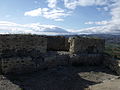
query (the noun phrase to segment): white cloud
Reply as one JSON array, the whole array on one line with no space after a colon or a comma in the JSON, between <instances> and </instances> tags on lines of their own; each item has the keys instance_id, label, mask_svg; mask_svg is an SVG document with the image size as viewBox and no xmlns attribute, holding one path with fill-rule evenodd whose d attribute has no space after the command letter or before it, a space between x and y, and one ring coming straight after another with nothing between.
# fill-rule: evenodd
<instances>
[{"instance_id":1,"label":"white cloud","mask_svg":"<svg viewBox=\"0 0 120 90\"><path fill-rule=\"evenodd\" d=\"M109 11L109 8L111 7L108 6L104 6L106 7L96 8L98 11L107 11L105 12Z\"/></svg>"},{"instance_id":2,"label":"white cloud","mask_svg":"<svg viewBox=\"0 0 120 90\"><path fill-rule=\"evenodd\" d=\"M26 16L30 16L34 17L39 16L43 17L47 19L50 19L56 21L63 21L64 19L63 18L67 16L71 15L71 11L67 11L58 7L57 8L57 4L58 0L47 0L48 8L40 8L25 12L24 15Z\"/></svg>"},{"instance_id":3,"label":"white cloud","mask_svg":"<svg viewBox=\"0 0 120 90\"><path fill-rule=\"evenodd\" d=\"M78 30L74 33L83 34L120 34L120 27L116 27L116 25L107 25L103 26L100 26L88 28Z\"/></svg>"},{"instance_id":4,"label":"white cloud","mask_svg":"<svg viewBox=\"0 0 120 90\"><path fill-rule=\"evenodd\" d=\"M58 7L57 2L58 4L58 0L48 0L46 1L47 3L48 8L42 8L34 9L30 11L25 12L24 15L27 16L34 16L32 17L38 16L45 17L43 18L51 19L55 21L61 21L65 20L63 18L67 16L71 15L71 12L73 12L69 9L74 9L78 6L87 6L98 5L102 6L100 5L105 5L109 4L108 2L112 1L110 0L60 0L63 1L64 4L64 9ZM108 6L106 6L103 8L106 12L108 10ZM67 9L65 9L66 6Z\"/></svg>"},{"instance_id":5,"label":"white cloud","mask_svg":"<svg viewBox=\"0 0 120 90\"><path fill-rule=\"evenodd\" d=\"M63 21L63 19L62 18L70 15L71 12L67 12L64 10L60 8L53 9L45 8L40 8L30 11L28 11L23 14L26 16L34 16L32 17L37 16L41 16L45 18L50 19L57 21Z\"/></svg>"},{"instance_id":6,"label":"white cloud","mask_svg":"<svg viewBox=\"0 0 120 90\"><path fill-rule=\"evenodd\" d=\"M101 33L109 34L107 33L112 34L120 34L120 0L112 0L115 2L113 3L110 5L109 4L110 10L110 12L108 13L110 13L112 17L111 20L107 21L94 22L92 21L87 22L84 24L92 24L103 25L101 26L94 27L83 29L77 30L76 34L77 33L89 33L94 34L92 33L96 34L94 33L101 34L99 33L103 34Z\"/></svg>"},{"instance_id":7,"label":"white cloud","mask_svg":"<svg viewBox=\"0 0 120 90\"><path fill-rule=\"evenodd\" d=\"M94 24L94 22L92 21L87 21L89 22L85 22L85 24Z\"/></svg>"},{"instance_id":8,"label":"white cloud","mask_svg":"<svg viewBox=\"0 0 120 90\"><path fill-rule=\"evenodd\" d=\"M108 1L110 0L64 0L64 4L66 8L70 9L74 9L78 6L86 6L99 5L99 6L108 4Z\"/></svg>"},{"instance_id":9,"label":"white cloud","mask_svg":"<svg viewBox=\"0 0 120 90\"><path fill-rule=\"evenodd\" d=\"M102 25L102 26L93 27L77 30L71 31L70 29L70 32L78 34L79 32L79 34L84 33L105 33L118 34L116 33L120 34L120 0L61 0L64 1L64 5L67 9L66 10L58 7L57 4L58 1L56 0L47 0L48 6L48 8L41 8L35 9L24 13L26 14L23 15L28 16L40 16L45 18L50 19L57 21L61 21L65 20L62 18L70 15L72 14L71 9L73 9L72 11L78 6L92 6L94 5L99 6L103 6L102 8L98 8L98 10L102 10L107 11L110 15L111 13L111 20L107 21L108 20L100 21L90 21L85 23L85 24L89 24ZM30 32L35 33L36 31L36 30L41 33L42 31L40 30L43 30L43 33L45 29L46 30L46 25L43 29L43 26L38 25L34 25L34 28L33 27L29 27L31 31L32 28L33 30ZM48 31L49 29L49 28L47 29ZM56 30L55 28L54 30ZM56 33L55 31L54 33ZM65 33L64 31L63 33ZM52 29L53 31L53 28Z\"/></svg>"},{"instance_id":10,"label":"white cloud","mask_svg":"<svg viewBox=\"0 0 120 90\"><path fill-rule=\"evenodd\" d=\"M105 10L103 11L108 11L110 9L107 7L102 8Z\"/></svg>"},{"instance_id":11,"label":"white cloud","mask_svg":"<svg viewBox=\"0 0 120 90\"><path fill-rule=\"evenodd\" d=\"M103 20L105 21L101 21L93 22L94 21L85 22L85 24L89 24L100 25L106 25L110 23L110 21L109 21Z\"/></svg>"},{"instance_id":12,"label":"white cloud","mask_svg":"<svg viewBox=\"0 0 120 90\"><path fill-rule=\"evenodd\" d=\"M53 25L43 25L39 23L25 24L19 24L11 22L4 21L0 21L0 34L25 34L29 33L33 34L46 35L64 35L79 34L120 34L120 25L118 24L110 24L112 23L106 24L108 25L94 27L81 29L79 30L75 30L71 29L70 31L70 29L68 30L64 29L64 28Z\"/></svg>"},{"instance_id":13,"label":"white cloud","mask_svg":"<svg viewBox=\"0 0 120 90\"><path fill-rule=\"evenodd\" d=\"M40 16L42 13L42 9L40 8L37 9L25 12L24 15L27 16Z\"/></svg>"},{"instance_id":14,"label":"white cloud","mask_svg":"<svg viewBox=\"0 0 120 90\"><path fill-rule=\"evenodd\" d=\"M96 25L106 25L110 23L111 22L104 20L106 21L94 22Z\"/></svg>"},{"instance_id":15,"label":"white cloud","mask_svg":"<svg viewBox=\"0 0 120 90\"><path fill-rule=\"evenodd\" d=\"M17 24L13 22L5 21L0 21L0 26L7 26L5 27L10 26L22 26L19 24Z\"/></svg>"},{"instance_id":16,"label":"white cloud","mask_svg":"<svg viewBox=\"0 0 120 90\"><path fill-rule=\"evenodd\" d=\"M43 25L38 23L26 24L19 24L11 22L5 21L0 21L0 34L26 34L31 33L32 34L47 35L67 35L71 33L61 27L56 26L52 25Z\"/></svg>"},{"instance_id":17,"label":"white cloud","mask_svg":"<svg viewBox=\"0 0 120 90\"><path fill-rule=\"evenodd\" d=\"M57 4L57 0L47 0L48 4L48 7L51 8L55 8Z\"/></svg>"},{"instance_id":18,"label":"white cloud","mask_svg":"<svg viewBox=\"0 0 120 90\"><path fill-rule=\"evenodd\" d=\"M65 11L63 9L57 8L59 9L53 9L47 12L43 12L43 16L46 18L56 20L54 21L59 21L64 20L61 18L69 15L70 15L70 12L66 12L65 14Z\"/></svg>"},{"instance_id":19,"label":"white cloud","mask_svg":"<svg viewBox=\"0 0 120 90\"><path fill-rule=\"evenodd\" d=\"M112 22L116 24L120 24L120 0L117 0L116 3L115 2L112 6L114 7L110 10L112 11L110 12L112 16Z\"/></svg>"}]
</instances>

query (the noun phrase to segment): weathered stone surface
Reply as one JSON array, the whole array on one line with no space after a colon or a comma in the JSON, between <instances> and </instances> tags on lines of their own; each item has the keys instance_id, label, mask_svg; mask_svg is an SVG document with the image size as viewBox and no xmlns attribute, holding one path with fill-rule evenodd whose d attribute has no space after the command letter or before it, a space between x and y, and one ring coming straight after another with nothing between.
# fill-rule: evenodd
<instances>
[{"instance_id":1,"label":"weathered stone surface","mask_svg":"<svg viewBox=\"0 0 120 90\"><path fill-rule=\"evenodd\" d=\"M15 73L19 74L23 73L27 73L39 70L39 69L43 69L47 67L46 66L44 62L44 59L41 57L37 58L33 58L28 56L29 57L18 57L4 58L1 59L1 67L2 73L6 74L9 73Z\"/></svg>"},{"instance_id":2,"label":"weathered stone surface","mask_svg":"<svg viewBox=\"0 0 120 90\"><path fill-rule=\"evenodd\" d=\"M113 71L117 73L119 76L120 74L120 60L115 59L110 57L106 55L105 57L104 64L105 66L109 68Z\"/></svg>"},{"instance_id":3,"label":"weathered stone surface","mask_svg":"<svg viewBox=\"0 0 120 90\"><path fill-rule=\"evenodd\" d=\"M33 35L35 36L31 35L0 35L0 54L7 54L5 55L9 54L13 54L12 55L17 53L18 52L23 51L21 52L25 51L28 52L34 50L40 51L41 53L45 53L47 49L47 38L46 40L45 36Z\"/></svg>"},{"instance_id":4,"label":"weathered stone surface","mask_svg":"<svg viewBox=\"0 0 120 90\"><path fill-rule=\"evenodd\" d=\"M69 38L70 46L70 52L75 54L78 53L103 53L105 44L105 41L101 39L90 38L78 37L71 37Z\"/></svg>"},{"instance_id":5,"label":"weathered stone surface","mask_svg":"<svg viewBox=\"0 0 120 90\"><path fill-rule=\"evenodd\" d=\"M47 36L48 41L47 39L48 43L47 44L47 50L50 51L68 51L69 49L69 47L68 38L67 38L63 36Z\"/></svg>"},{"instance_id":6,"label":"weathered stone surface","mask_svg":"<svg viewBox=\"0 0 120 90\"><path fill-rule=\"evenodd\" d=\"M103 53L104 47L104 40L99 39L95 39L79 37L75 37L69 38L69 39L63 36L49 36L31 35L0 35L0 59L1 57L0 64L0 68L1 66L0 72L5 73L19 73L30 72L35 71L41 69L55 67L57 66L70 65L75 63L83 65L96 65L101 64L103 57L101 53Z\"/></svg>"},{"instance_id":7,"label":"weathered stone surface","mask_svg":"<svg viewBox=\"0 0 120 90\"><path fill-rule=\"evenodd\" d=\"M31 72L37 70L39 68L43 67L42 64L42 60L44 59L42 59L47 50L47 40L45 36L35 35L0 35L0 59L1 57L0 63L1 69L0 71L3 73L10 73L14 72L14 73Z\"/></svg>"},{"instance_id":8,"label":"weathered stone surface","mask_svg":"<svg viewBox=\"0 0 120 90\"><path fill-rule=\"evenodd\" d=\"M35 62L33 62L31 57L14 57L10 58L4 58L1 60L2 66L1 65L2 71L4 74L9 73L20 73L25 72L23 73L28 72L30 72L35 70L36 66Z\"/></svg>"},{"instance_id":9,"label":"weathered stone surface","mask_svg":"<svg viewBox=\"0 0 120 90\"><path fill-rule=\"evenodd\" d=\"M56 57L57 65L63 65L61 66L65 65L68 65L69 63L69 56L67 55L57 55Z\"/></svg>"},{"instance_id":10,"label":"weathered stone surface","mask_svg":"<svg viewBox=\"0 0 120 90\"><path fill-rule=\"evenodd\" d=\"M84 89L87 90L120 90L120 79L115 79L117 80L110 80L103 83L98 84L90 86L89 87L89 88Z\"/></svg>"},{"instance_id":11,"label":"weathered stone surface","mask_svg":"<svg viewBox=\"0 0 120 90\"><path fill-rule=\"evenodd\" d=\"M48 68L55 67L57 66L56 61L56 56L47 56L47 58L46 56L44 60L46 64L46 65Z\"/></svg>"},{"instance_id":12,"label":"weathered stone surface","mask_svg":"<svg viewBox=\"0 0 120 90\"><path fill-rule=\"evenodd\" d=\"M46 56L45 55L44 61L46 64L48 68L59 66L68 65L69 63L69 55L63 55L55 54L54 52L54 54Z\"/></svg>"},{"instance_id":13,"label":"weathered stone surface","mask_svg":"<svg viewBox=\"0 0 120 90\"><path fill-rule=\"evenodd\" d=\"M101 54L73 54L69 56L71 57L70 58L69 63L73 64L77 64L80 65L78 64L83 65L100 65L102 63L103 57L102 59L103 55Z\"/></svg>"}]
</instances>

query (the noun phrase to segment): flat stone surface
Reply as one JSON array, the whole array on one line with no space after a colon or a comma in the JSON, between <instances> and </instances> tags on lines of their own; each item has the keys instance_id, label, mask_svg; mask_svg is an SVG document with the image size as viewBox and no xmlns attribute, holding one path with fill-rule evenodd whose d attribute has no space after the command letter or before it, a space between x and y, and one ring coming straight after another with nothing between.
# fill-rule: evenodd
<instances>
[{"instance_id":1,"label":"flat stone surface","mask_svg":"<svg viewBox=\"0 0 120 90\"><path fill-rule=\"evenodd\" d=\"M0 75L0 90L20 90L22 89L18 86L20 85L17 85L10 81L9 79L2 75Z\"/></svg>"},{"instance_id":2,"label":"flat stone surface","mask_svg":"<svg viewBox=\"0 0 120 90\"><path fill-rule=\"evenodd\" d=\"M90 87L88 90L120 90L120 79L115 79L117 80L111 80L103 82L105 83L98 84L91 86Z\"/></svg>"}]
</instances>

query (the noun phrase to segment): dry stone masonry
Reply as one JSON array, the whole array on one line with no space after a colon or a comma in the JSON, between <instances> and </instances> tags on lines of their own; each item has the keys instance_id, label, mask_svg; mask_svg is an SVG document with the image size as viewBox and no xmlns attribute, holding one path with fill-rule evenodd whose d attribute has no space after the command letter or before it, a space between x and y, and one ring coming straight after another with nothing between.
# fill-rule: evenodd
<instances>
[{"instance_id":1,"label":"dry stone masonry","mask_svg":"<svg viewBox=\"0 0 120 90\"><path fill-rule=\"evenodd\" d=\"M48 46L47 49L49 51L69 51L69 45L68 38L67 38L63 36L47 36L47 40L48 38L47 42L48 40L47 45Z\"/></svg>"},{"instance_id":2,"label":"dry stone masonry","mask_svg":"<svg viewBox=\"0 0 120 90\"><path fill-rule=\"evenodd\" d=\"M50 36L32 35L13 35L9 34L7 35L0 35L0 72L4 74L13 73L17 74L33 72L38 70L43 69L50 68L58 66L71 65L71 64L76 65L76 64L81 65L101 65L103 62L103 60L105 64L109 59L105 56L103 52L104 52L105 41L102 39L91 38L83 37L74 36L76 37L55 36Z\"/></svg>"},{"instance_id":3,"label":"dry stone masonry","mask_svg":"<svg viewBox=\"0 0 120 90\"><path fill-rule=\"evenodd\" d=\"M105 44L105 41L103 39L91 38L85 37L87 38L79 37L71 37L69 38L70 46L70 52L73 53L89 53L87 54L92 53L98 53L96 54L100 53L103 53Z\"/></svg>"},{"instance_id":4,"label":"dry stone masonry","mask_svg":"<svg viewBox=\"0 0 120 90\"><path fill-rule=\"evenodd\" d=\"M46 53L47 47L47 39L43 36L33 35L35 36L31 35L0 35L0 60L1 72L4 73L10 73L8 72L13 73L13 72L15 73L30 72L36 69L36 64L38 60L39 57L39 61L41 60L42 56L42 54Z\"/></svg>"},{"instance_id":5,"label":"dry stone masonry","mask_svg":"<svg viewBox=\"0 0 120 90\"><path fill-rule=\"evenodd\" d=\"M103 63L104 63L104 66L108 67L110 69L115 72L119 75L120 75L120 60L119 59L115 59L109 56L105 55L105 57L104 55L105 59Z\"/></svg>"}]
</instances>

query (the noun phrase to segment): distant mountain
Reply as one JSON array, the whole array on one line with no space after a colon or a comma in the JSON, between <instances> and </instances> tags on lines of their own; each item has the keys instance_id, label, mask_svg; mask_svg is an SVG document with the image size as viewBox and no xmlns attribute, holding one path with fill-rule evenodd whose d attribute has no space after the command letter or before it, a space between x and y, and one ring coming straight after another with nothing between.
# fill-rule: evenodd
<instances>
[{"instance_id":1,"label":"distant mountain","mask_svg":"<svg viewBox=\"0 0 120 90\"><path fill-rule=\"evenodd\" d=\"M58 26L52 25L44 25L39 23L25 24L19 24L11 22L5 21L0 21L0 34L26 34L28 33L42 35L82 35L80 36L85 35L92 36L90 35L101 37L106 37L104 38L110 37L115 37L114 36L115 35L117 36L119 36L120 34L120 29L114 28L110 29L112 28L102 27L103 28L99 27L83 28L84 29L76 30L66 29ZM113 36L111 36L111 34L114 34Z\"/></svg>"},{"instance_id":2,"label":"distant mountain","mask_svg":"<svg viewBox=\"0 0 120 90\"><path fill-rule=\"evenodd\" d=\"M79 36L84 37L93 37L105 39L106 43L109 43L120 44L120 35L116 35L106 34L81 34L79 35L65 35L65 37Z\"/></svg>"},{"instance_id":3,"label":"distant mountain","mask_svg":"<svg viewBox=\"0 0 120 90\"><path fill-rule=\"evenodd\" d=\"M116 35L106 34L91 34L87 35L83 34L79 36L82 36L95 37L101 38L106 40L106 43L109 43L120 44L120 35Z\"/></svg>"},{"instance_id":4,"label":"distant mountain","mask_svg":"<svg viewBox=\"0 0 120 90\"><path fill-rule=\"evenodd\" d=\"M38 23L26 24L22 25L24 24L18 24L10 22L2 21L4 22L0 22L0 33L3 34L24 34L28 33L42 35L69 35L71 32L68 31L61 27L60 27L53 25L43 25Z\"/></svg>"}]
</instances>

